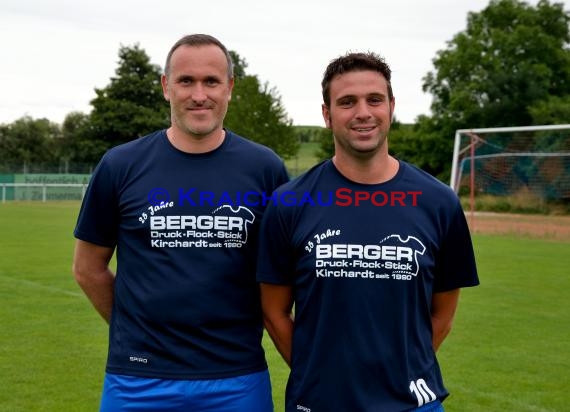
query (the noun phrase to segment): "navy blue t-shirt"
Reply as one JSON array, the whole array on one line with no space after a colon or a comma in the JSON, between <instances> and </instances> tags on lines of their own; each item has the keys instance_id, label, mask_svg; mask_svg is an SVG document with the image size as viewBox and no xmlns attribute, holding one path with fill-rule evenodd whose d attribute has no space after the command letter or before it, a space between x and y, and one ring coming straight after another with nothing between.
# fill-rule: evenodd
<instances>
[{"instance_id":1,"label":"navy blue t-shirt","mask_svg":"<svg viewBox=\"0 0 570 412\"><path fill-rule=\"evenodd\" d=\"M331 161L326 161L277 190L262 222L257 278L259 282L293 286L295 313L292 354L292 368L287 387L286 411L309 410L313 412L348 411L404 411L426 404L436 399L443 400L447 395L433 348L430 313L432 294L478 284L474 255L468 227L458 199L451 189L428 174L402 161L396 176L386 183L369 185L352 182L339 173Z\"/></svg>"},{"instance_id":2,"label":"navy blue t-shirt","mask_svg":"<svg viewBox=\"0 0 570 412\"><path fill-rule=\"evenodd\" d=\"M106 247L116 247L117 265L106 372L147 377L182 379L222 378L260 371L267 367L261 343L262 323L258 289L255 277L255 263L260 220L265 207L264 198L288 179L282 160L271 150L228 131L222 145L213 151L202 154L188 154L173 148L163 130L112 149L103 157L92 176L82 206L74 234L79 239Z\"/></svg>"}]
</instances>

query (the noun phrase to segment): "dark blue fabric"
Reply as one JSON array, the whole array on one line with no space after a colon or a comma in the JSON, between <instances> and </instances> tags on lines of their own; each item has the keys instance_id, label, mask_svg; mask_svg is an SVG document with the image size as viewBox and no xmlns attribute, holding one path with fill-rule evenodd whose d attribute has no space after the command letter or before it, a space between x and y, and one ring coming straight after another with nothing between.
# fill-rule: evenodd
<instances>
[{"instance_id":1,"label":"dark blue fabric","mask_svg":"<svg viewBox=\"0 0 570 412\"><path fill-rule=\"evenodd\" d=\"M270 204L262 222L257 278L260 282L292 285L294 290L295 320L292 354L292 370L287 387L286 410L337 411L404 411L447 396L436 357L433 351L430 314L432 294L478 284L474 254L466 221L458 200L451 189L426 173L403 161L395 178L383 184L368 185L351 182L339 173L330 161L326 161L295 180L279 188L275 198L288 198L288 203Z\"/></svg>"},{"instance_id":2,"label":"dark blue fabric","mask_svg":"<svg viewBox=\"0 0 570 412\"><path fill-rule=\"evenodd\" d=\"M163 130L112 149L103 158L91 178L75 230L76 238L103 246L117 247L117 267L114 304L111 321L107 372L148 377L183 379L218 378L250 373L266 369L266 363L261 345L262 327L258 289L255 278L255 261L260 219L265 208L261 202L249 201L246 206L240 197L245 193L269 193L288 179L282 160L270 150L227 131L223 144L214 151L203 154L188 154L177 150L169 142Z\"/></svg>"}]
</instances>

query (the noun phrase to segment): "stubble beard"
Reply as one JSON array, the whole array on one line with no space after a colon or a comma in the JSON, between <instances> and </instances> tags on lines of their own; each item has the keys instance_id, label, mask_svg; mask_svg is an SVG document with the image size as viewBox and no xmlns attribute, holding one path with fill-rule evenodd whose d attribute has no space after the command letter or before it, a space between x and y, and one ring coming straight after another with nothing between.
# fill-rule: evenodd
<instances>
[{"instance_id":1,"label":"stubble beard","mask_svg":"<svg viewBox=\"0 0 570 412\"><path fill-rule=\"evenodd\" d=\"M366 160L374 157L381 149L381 148L387 144L387 138L391 127L392 111L390 109L389 122L385 130L382 128L383 124L376 122L376 126L380 129L377 142L374 146L362 148L358 146L358 142L352 143L347 132L347 137L338 139L333 129L333 136L335 143L335 147L340 146L348 154L350 154L359 159ZM332 115L329 119L332 125ZM354 125L349 126L353 127Z\"/></svg>"},{"instance_id":2,"label":"stubble beard","mask_svg":"<svg viewBox=\"0 0 570 412\"><path fill-rule=\"evenodd\" d=\"M173 120L173 122L176 126L183 134L191 136L197 139L201 139L210 136L213 132L222 127L223 120L214 119L204 124L200 125L196 125L195 122L186 118L186 112L177 115Z\"/></svg>"},{"instance_id":3,"label":"stubble beard","mask_svg":"<svg viewBox=\"0 0 570 412\"><path fill-rule=\"evenodd\" d=\"M376 139L375 144L370 145L366 142L364 147L357 141L352 141L348 138L338 138L333 132L333 136L335 143L335 147L340 147L343 151L352 156L359 159L366 160L374 157L387 143L387 137L388 131L384 132L381 132Z\"/></svg>"}]
</instances>

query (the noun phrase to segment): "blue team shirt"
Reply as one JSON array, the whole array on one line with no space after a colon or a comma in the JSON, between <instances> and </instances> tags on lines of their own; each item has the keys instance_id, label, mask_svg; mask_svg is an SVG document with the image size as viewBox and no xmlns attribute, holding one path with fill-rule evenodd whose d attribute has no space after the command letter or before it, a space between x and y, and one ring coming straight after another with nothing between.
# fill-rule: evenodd
<instances>
[{"instance_id":1,"label":"blue team shirt","mask_svg":"<svg viewBox=\"0 0 570 412\"><path fill-rule=\"evenodd\" d=\"M458 199L451 189L428 174L401 160L398 174L386 183L369 185L352 182L340 174L331 161L326 161L278 189L274 196L276 200L269 205L262 223L257 278L260 282L294 286L295 320L292 353L292 368L287 387L286 411L309 410L313 412L348 411L398 411L409 410L447 396L432 344L430 309L432 294L478 284L474 255L468 227Z\"/></svg>"},{"instance_id":2,"label":"blue team shirt","mask_svg":"<svg viewBox=\"0 0 570 412\"><path fill-rule=\"evenodd\" d=\"M255 262L260 221L264 208L263 196L288 180L282 160L271 150L228 131L222 145L207 154L188 154L173 148L163 130L112 149L104 156L91 177L74 234L79 239L106 247L116 247L117 263L113 309L110 325L109 350L106 370L110 373L157 378L188 379L210 379L236 376L264 370L267 366L261 345L262 321L255 272Z\"/></svg>"}]
</instances>

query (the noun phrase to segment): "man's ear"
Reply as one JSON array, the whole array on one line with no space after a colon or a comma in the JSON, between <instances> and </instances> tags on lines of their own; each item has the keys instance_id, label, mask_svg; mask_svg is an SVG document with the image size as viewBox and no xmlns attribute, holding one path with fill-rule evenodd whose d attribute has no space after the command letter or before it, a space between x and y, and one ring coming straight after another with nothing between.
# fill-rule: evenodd
<instances>
[{"instance_id":1,"label":"man's ear","mask_svg":"<svg viewBox=\"0 0 570 412\"><path fill-rule=\"evenodd\" d=\"M235 83L234 80L234 78L230 78L232 79L229 79L229 91L230 89L228 101L231 101L232 97L233 88Z\"/></svg>"},{"instance_id":2,"label":"man's ear","mask_svg":"<svg viewBox=\"0 0 570 412\"><path fill-rule=\"evenodd\" d=\"M169 101L168 86L168 80L165 74L162 74L161 77L161 83L162 87L163 95L166 101Z\"/></svg>"},{"instance_id":3,"label":"man's ear","mask_svg":"<svg viewBox=\"0 0 570 412\"><path fill-rule=\"evenodd\" d=\"M324 104L322 104L322 115L325 122L326 128L331 129L331 122L330 111L328 107Z\"/></svg>"}]
</instances>

